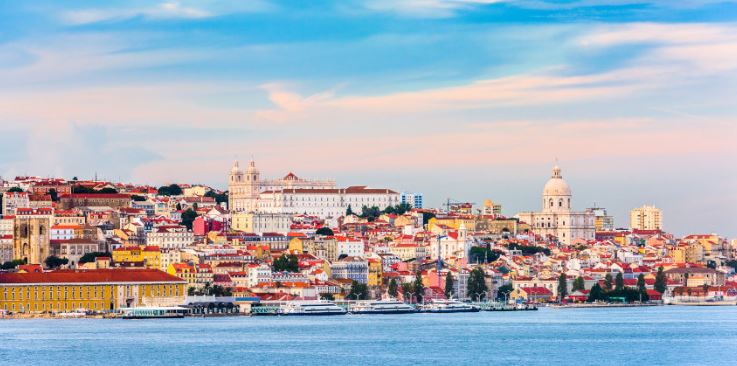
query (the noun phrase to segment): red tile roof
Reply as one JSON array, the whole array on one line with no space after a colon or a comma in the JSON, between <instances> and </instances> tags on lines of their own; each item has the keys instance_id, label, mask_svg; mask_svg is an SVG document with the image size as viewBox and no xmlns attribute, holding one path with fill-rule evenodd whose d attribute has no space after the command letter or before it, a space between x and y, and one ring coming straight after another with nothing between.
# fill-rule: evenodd
<instances>
[{"instance_id":1,"label":"red tile roof","mask_svg":"<svg viewBox=\"0 0 737 366\"><path fill-rule=\"evenodd\" d=\"M24 284L47 283L113 283L136 282L185 282L179 278L158 270L154 270L142 269L138 270L118 269L97 269L95 270L62 270L50 272L36 273L0 273L0 284Z\"/></svg>"}]
</instances>

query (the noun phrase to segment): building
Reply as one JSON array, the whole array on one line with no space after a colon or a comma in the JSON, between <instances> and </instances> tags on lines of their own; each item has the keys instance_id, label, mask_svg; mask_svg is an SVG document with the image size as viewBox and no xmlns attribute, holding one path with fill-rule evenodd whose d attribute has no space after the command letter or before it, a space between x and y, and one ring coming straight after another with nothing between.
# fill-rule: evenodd
<instances>
[{"instance_id":1,"label":"building","mask_svg":"<svg viewBox=\"0 0 737 366\"><path fill-rule=\"evenodd\" d=\"M2 196L2 215L11 215L15 214L16 208L30 208L30 195L26 192L14 192L5 192Z\"/></svg>"},{"instance_id":2,"label":"building","mask_svg":"<svg viewBox=\"0 0 737 366\"><path fill-rule=\"evenodd\" d=\"M80 259L86 254L96 252L105 252L104 244L93 240L82 238L75 238L77 239L55 240L50 240L50 254L61 258L65 258L69 260L69 265L74 266L78 264Z\"/></svg>"},{"instance_id":3,"label":"building","mask_svg":"<svg viewBox=\"0 0 737 366\"><path fill-rule=\"evenodd\" d=\"M720 286L724 284L725 280L725 274L714 269L701 267L679 267L677 268L672 268L664 271L665 275L669 282L673 282L682 284L688 287L693 287L706 285L713 286Z\"/></svg>"},{"instance_id":4,"label":"building","mask_svg":"<svg viewBox=\"0 0 737 366\"><path fill-rule=\"evenodd\" d=\"M94 193L92 194L70 194L61 196L59 203L62 209L66 210L77 207L86 207L95 206L110 207L116 209L127 207L130 207L131 201L131 196L124 194L108 194Z\"/></svg>"},{"instance_id":5,"label":"building","mask_svg":"<svg viewBox=\"0 0 737 366\"><path fill-rule=\"evenodd\" d=\"M266 232L286 233L289 232L292 221L291 215L285 214L254 212L238 212L231 215L231 229L251 233L255 233L260 235Z\"/></svg>"},{"instance_id":6,"label":"building","mask_svg":"<svg viewBox=\"0 0 737 366\"><path fill-rule=\"evenodd\" d=\"M158 270L100 269L94 270L62 270L50 272L18 273L0 273L0 309L10 312L24 313L65 312L80 309L101 312L109 312L124 308L143 306L167 306L181 304L185 296L185 281Z\"/></svg>"},{"instance_id":7,"label":"building","mask_svg":"<svg viewBox=\"0 0 737 366\"><path fill-rule=\"evenodd\" d=\"M258 210L262 212L286 214L304 214L316 216L322 219L336 218L344 216L349 206L354 213L361 214L363 207L371 207L375 206L382 210L389 206L395 206L399 204L399 194L393 190L381 188L369 188L365 186L352 186L347 188L335 189L284 189L277 191L266 191L261 193L258 204Z\"/></svg>"},{"instance_id":8,"label":"building","mask_svg":"<svg viewBox=\"0 0 737 366\"><path fill-rule=\"evenodd\" d=\"M228 178L229 198L228 207L233 212L252 212L257 211L260 192L268 191L278 191L284 189L330 189L335 188L335 182L331 180L311 180L301 179L291 172L281 179L261 180L259 171L255 165L255 161L251 160L245 172L240 169L238 161L235 161Z\"/></svg>"},{"instance_id":9,"label":"building","mask_svg":"<svg viewBox=\"0 0 737 366\"><path fill-rule=\"evenodd\" d=\"M161 256L161 251L159 247L155 246L126 246L114 249L112 253L112 260L116 263L130 263L139 264L144 268L157 269L162 269Z\"/></svg>"},{"instance_id":10,"label":"building","mask_svg":"<svg viewBox=\"0 0 737 366\"><path fill-rule=\"evenodd\" d=\"M522 212L517 215L520 220L529 224L534 234L545 237L555 237L559 241L565 244L570 244L574 239L595 240L595 217L593 211L576 212L572 211L572 193L570 187L563 178L559 167L555 166L551 177L544 187L542 198L542 212Z\"/></svg>"},{"instance_id":11,"label":"building","mask_svg":"<svg viewBox=\"0 0 737 366\"><path fill-rule=\"evenodd\" d=\"M414 193L402 192L400 195L400 202L403 204L407 204L414 208L420 209L423 208L423 203L424 197L422 193Z\"/></svg>"},{"instance_id":12,"label":"building","mask_svg":"<svg viewBox=\"0 0 737 366\"><path fill-rule=\"evenodd\" d=\"M154 227L151 232L147 233L146 238L146 244L150 246L157 246L161 248L171 249L172 248L180 249L188 246L194 243L194 234L184 226L178 225L161 225L163 226Z\"/></svg>"},{"instance_id":13,"label":"building","mask_svg":"<svg viewBox=\"0 0 737 366\"><path fill-rule=\"evenodd\" d=\"M349 256L339 260L331 264L332 278L354 280L363 284L368 284L369 280L369 266L368 262L365 258Z\"/></svg>"},{"instance_id":14,"label":"building","mask_svg":"<svg viewBox=\"0 0 737 366\"><path fill-rule=\"evenodd\" d=\"M662 230L662 211L659 209L653 206L644 205L644 206L630 210L630 228L633 230Z\"/></svg>"},{"instance_id":15,"label":"building","mask_svg":"<svg viewBox=\"0 0 737 366\"><path fill-rule=\"evenodd\" d=\"M14 242L13 238L14 232L14 216L2 216L0 219L0 263L8 262L14 259L13 254L13 246Z\"/></svg>"},{"instance_id":16,"label":"building","mask_svg":"<svg viewBox=\"0 0 737 366\"><path fill-rule=\"evenodd\" d=\"M594 213L595 221L595 232L611 232L615 230L614 217L609 215L608 214L605 208L596 207L588 209Z\"/></svg>"},{"instance_id":17,"label":"building","mask_svg":"<svg viewBox=\"0 0 737 366\"><path fill-rule=\"evenodd\" d=\"M484 200L483 209L482 213L484 214L482 215L487 215L498 216L502 214L502 205L491 200L487 199L488 200Z\"/></svg>"},{"instance_id":18,"label":"building","mask_svg":"<svg viewBox=\"0 0 737 366\"><path fill-rule=\"evenodd\" d=\"M17 208L16 212L13 239L14 239L13 254L14 259L24 259L30 264L41 264L51 254L50 245L50 234L51 222L53 215L53 209L49 208L32 209L30 208Z\"/></svg>"}]
</instances>

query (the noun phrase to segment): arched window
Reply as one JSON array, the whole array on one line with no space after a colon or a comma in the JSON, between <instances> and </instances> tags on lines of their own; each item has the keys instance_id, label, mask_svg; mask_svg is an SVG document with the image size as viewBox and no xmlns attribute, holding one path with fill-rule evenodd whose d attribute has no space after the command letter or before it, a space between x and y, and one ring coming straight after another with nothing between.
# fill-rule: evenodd
<instances>
[{"instance_id":1,"label":"arched window","mask_svg":"<svg viewBox=\"0 0 737 366\"><path fill-rule=\"evenodd\" d=\"M549 207L552 208L553 208L554 204L552 199L550 199L549 202Z\"/></svg>"}]
</instances>

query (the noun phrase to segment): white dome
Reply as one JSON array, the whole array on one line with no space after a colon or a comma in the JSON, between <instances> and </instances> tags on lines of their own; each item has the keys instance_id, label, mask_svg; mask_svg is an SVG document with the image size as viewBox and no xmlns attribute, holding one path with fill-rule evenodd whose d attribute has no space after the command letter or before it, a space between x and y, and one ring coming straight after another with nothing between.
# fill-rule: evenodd
<instances>
[{"instance_id":1,"label":"white dome","mask_svg":"<svg viewBox=\"0 0 737 366\"><path fill-rule=\"evenodd\" d=\"M544 187L543 196L571 196L571 191L569 186L567 182L562 178L559 166L555 166L553 169L553 174Z\"/></svg>"}]
</instances>

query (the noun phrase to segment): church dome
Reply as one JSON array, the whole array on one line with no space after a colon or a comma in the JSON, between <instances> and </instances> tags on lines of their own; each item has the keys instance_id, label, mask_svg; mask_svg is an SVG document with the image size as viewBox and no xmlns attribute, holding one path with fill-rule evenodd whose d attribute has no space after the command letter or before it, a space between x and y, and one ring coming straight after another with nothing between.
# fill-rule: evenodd
<instances>
[{"instance_id":1,"label":"church dome","mask_svg":"<svg viewBox=\"0 0 737 366\"><path fill-rule=\"evenodd\" d=\"M562 177L560 168L556 165L553 169L553 174L544 187L543 196L571 196L571 192L570 188L568 184Z\"/></svg>"}]
</instances>

